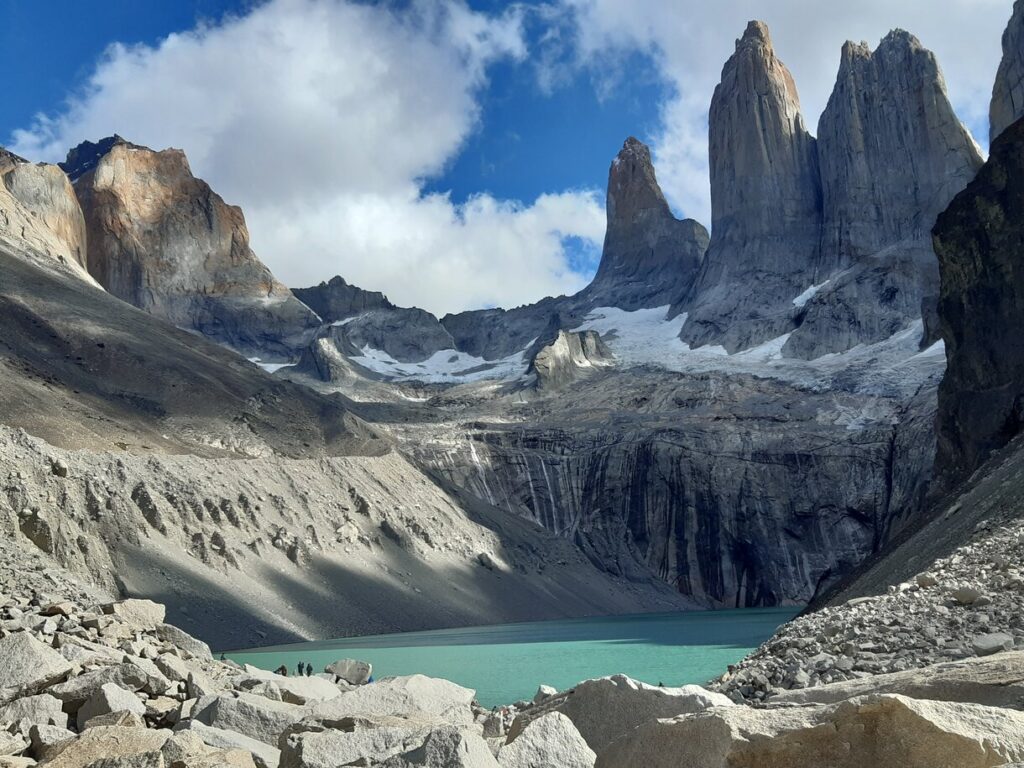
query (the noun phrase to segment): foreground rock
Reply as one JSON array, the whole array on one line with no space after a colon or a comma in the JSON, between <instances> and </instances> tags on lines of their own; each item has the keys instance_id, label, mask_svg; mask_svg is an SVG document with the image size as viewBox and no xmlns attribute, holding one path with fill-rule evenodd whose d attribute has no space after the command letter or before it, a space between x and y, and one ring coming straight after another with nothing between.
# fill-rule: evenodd
<instances>
[{"instance_id":1,"label":"foreground rock","mask_svg":"<svg viewBox=\"0 0 1024 768\"><path fill-rule=\"evenodd\" d=\"M598 768L618 768L622 766L715 768L860 768L865 765L896 766L903 768L988 768L1024 758L1024 713L974 705L920 701L896 695L867 696L829 707L806 707L758 710L744 707L713 709L704 713L649 722L619 740L598 755Z\"/></svg>"},{"instance_id":2,"label":"foreground rock","mask_svg":"<svg viewBox=\"0 0 1024 768\"><path fill-rule=\"evenodd\" d=\"M654 687L622 675L583 681L574 688L544 700L539 704L524 711L514 722L508 736L509 743L513 743L528 730L531 724L553 712L558 712L569 719L592 750L599 753L616 738L643 723L656 719L697 712L716 706L727 706L732 703L726 696L707 691L698 686L684 686L676 688Z\"/></svg>"},{"instance_id":3,"label":"foreground rock","mask_svg":"<svg viewBox=\"0 0 1024 768\"><path fill-rule=\"evenodd\" d=\"M587 744L569 718L559 712L550 712L530 722L519 736L501 749L497 758L501 768L537 768L541 766L558 766L562 768L593 768L596 758L595 753Z\"/></svg>"}]
</instances>

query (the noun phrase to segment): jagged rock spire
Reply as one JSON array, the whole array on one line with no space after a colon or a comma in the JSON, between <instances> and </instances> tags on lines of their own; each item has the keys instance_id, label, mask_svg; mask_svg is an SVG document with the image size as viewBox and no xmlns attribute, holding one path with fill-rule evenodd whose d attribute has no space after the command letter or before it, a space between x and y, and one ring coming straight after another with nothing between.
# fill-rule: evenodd
<instances>
[{"instance_id":1,"label":"jagged rock spire","mask_svg":"<svg viewBox=\"0 0 1024 768\"><path fill-rule=\"evenodd\" d=\"M1024 0L1016 0L1011 18L1002 38L1003 55L995 80L990 108L990 142L994 141L1007 127L1024 115Z\"/></svg>"},{"instance_id":2,"label":"jagged rock spire","mask_svg":"<svg viewBox=\"0 0 1024 768\"><path fill-rule=\"evenodd\" d=\"M609 172L607 199L607 229L601 262L596 277L587 292L594 301L613 301L613 305L625 308L674 303L687 292L696 276L708 244L708 234L704 227L692 219L679 220L674 217L657 181L649 148L634 137L629 137L612 163Z\"/></svg>"},{"instance_id":3,"label":"jagged rock spire","mask_svg":"<svg viewBox=\"0 0 1024 768\"><path fill-rule=\"evenodd\" d=\"M956 115L947 97L943 76L934 55L908 32L897 29L885 36L873 52L866 43L847 42L843 47L837 82L818 124L818 146L823 192L822 274L843 266L908 238L927 238L937 215L973 177L983 161L973 140Z\"/></svg>"},{"instance_id":4,"label":"jagged rock spire","mask_svg":"<svg viewBox=\"0 0 1024 768\"><path fill-rule=\"evenodd\" d=\"M751 20L723 69L721 80L714 93L709 116L709 139L712 210L712 240L683 338L697 345L714 340L732 350L784 333L789 320L774 309L812 271L818 252L821 198L815 140L806 129L794 80L775 52L765 23Z\"/></svg>"}]
</instances>

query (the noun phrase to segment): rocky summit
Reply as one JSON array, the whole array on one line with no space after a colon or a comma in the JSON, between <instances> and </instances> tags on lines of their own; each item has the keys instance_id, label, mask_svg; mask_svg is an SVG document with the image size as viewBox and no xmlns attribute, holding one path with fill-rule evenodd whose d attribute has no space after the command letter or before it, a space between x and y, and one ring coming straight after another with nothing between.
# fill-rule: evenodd
<instances>
[{"instance_id":1,"label":"rocky summit","mask_svg":"<svg viewBox=\"0 0 1024 768\"><path fill-rule=\"evenodd\" d=\"M309 288L288 289L253 252L243 214L193 174L183 151L135 145L117 135L73 147L60 167L0 154L0 768L303 768L780 767L1008 768L1024 763L1024 443L1020 403L1024 397L1024 286L1016 268L1024 231L1023 0L1017 0L1006 31L991 103L992 147L986 161L950 103L938 59L906 30L841 48L835 85L813 135L803 118L796 84L763 22L750 21L725 64L709 110L710 228L672 212L646 144L629 136L609 166L604 247L592 282L579 292L509 309L493 307L439 316L335 276ZM699 685L652 685L618 673L555 688L535 679L536 696L487 710L467 686L418 674L383 676L368 660L339 655L317 669L271 671L226 660L218 650L394 632L655 612L782 607L803 611L750 654Z\"/></svg>"}]
</instances>

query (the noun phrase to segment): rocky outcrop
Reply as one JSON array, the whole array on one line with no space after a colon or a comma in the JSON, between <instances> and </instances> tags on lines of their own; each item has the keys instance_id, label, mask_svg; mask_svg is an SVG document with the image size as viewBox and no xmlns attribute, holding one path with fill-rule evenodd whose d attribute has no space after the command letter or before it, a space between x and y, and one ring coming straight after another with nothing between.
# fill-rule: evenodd
<instances>
[{"instance_id":1,"label":"rocky outcrop","mask_svg":"<svg viewBox=\"0 0 1024 768\"><path fill-rule=\"evenodd\" d=\"M527 709L516 718L509 731L507 742L511 745L527 734L535 723L556 713L568 718L594 752L601 753L614 741L642 724L661 718L705 711L713 707L731 706L730 700L723 695L709 692L696 685L669 688L652 686L632 679L624 675L617 675L582 682L570 690L555 695Z\"/></svg>"},{"instance_id":2,"label":"rocky outcrop","mask_svg":"<svg viewBox=\"0 0 1024 768\"><path fill-rule=\"evenodd\" d=\"M819 272L827 274L903 241L927 239L936 217L975 175L982 162L979 151L951 107L935 56L908 33L897 29L886 36L872 53L867 44L847 42L843 47L838 79L818 125L818 150L823 196L822 254Z\"/></svg>"},{"instance_id":3,"label":"rocky outcrop","mask_svg":"<svg viewBox=\"0 0 1024 768\"><path fill-rule=\"evenodd\" d=\"M348 283L340 276L335 276L331 280L309 288L293 289L293 294L316 313L326 323L334 323L371 310L396 308L382 292L368 291Z\"/></svg>"},{"instance_id":4,"label":"rocky outcrop","mask_svg":"<svg viewBox=\"0 0 1024 768\"><path fill-rule=\"evenodd\" d=\"M994 84L990 108L990 143L995 141L1006 129L1024 115L1024 2L1016 0L1010 20L1002 38L1002 48L1003 54Z\"/></svg>"},{"instance_id":5,"label":"rocky outcrop","mask_svg":"<svg viewBox=\"0 0 1024 768\"><path fill-rule=\"evenodd\" d=\"M613 306L625 309L660 306L677 302L687 293L698 273L708 244L708 234L704 227L692 219L678 220L673 216L657 182L648 146L630 136L609 169L607 193L607 227L601 261L593 281L583 293L592 306Z\"/></svg>"},{"instance_id":6,"label":"rocky outcrop","mask_svg":"<svg viewBox=\"0 0 1024 768\"><path fill-rule=\"evenodd\" d=\"M546 389L558 389L589 375L595 371L613 364L614 358L596 331L568 332L560 330L554 341L538 350L531 364L530 372L537 376L537 386Z\"/></svg>"},{"instance_id":7,"label":"rocky outcrop","mask_svg":"<svg viewBox=\"0 0 1024 768\"><path fill-rule=\"evenodd\" d=\"M895 695L867 696L829 707L802 707L779 710L756 710L742 707L711 710L707 713L653 721L641 726L598 755L597 767L640 766L663 768L685 765L694 768L765 768L777 766L789 768L856 768L865 764L911 768L988 768L1024 758L1024 713L974 705L921 701Z\"/></svg>"},{"instance_id":8,"label":"rocky outcrop","mask_svg":"<svg viewBox=\"0 0 1024 768\"><path fill-rule=\"evenodd\" d=\"M60 168L54 165L32 164L0 147L0 243L27 255L33 255L45 265L61 268L91 282L86 269L86 228L84 219L72 186Z\"/></svg>"},{"instance_id":9,"label":"rocky outcrop","mask_svg":"<svg viewBox=\"0 0 1024 768\"><path fill-rule=\"evenodd\" d=\"M712 238L692 300L684 306L690 314L681 336L693 346L711 343L721 344L731 352L783 334L792 328L790 300L804 289L807 276L813 274L818 255L821 209L821 194L815 141L805 126L793 77L775 54L766 24L751 21L724 68L710 107L709 137L712 210Z\"/></svg>"},{"instance_id":10,"label":"rocky outcrop","mask_svg":"<svg viewBox=\"0 0 1024 768\"><path fill-rule=\"evenodd\" d=\"M348 354L360 355L365 348L386 352L388 356L400 362L421 362L442 350L455 350L455 341L434 315L419 308L381 308L367 311L330 326L326 332L338 349Z\"/></svg>"},{"instance_id":11,"label":"rocky outcrop","mask_svg":"<svg viewBox=\"0 0 1024 768\"><path fill-rule=\"evenodd\" d=\"M1024 122L1018 121L993 142L989 159L976 178L939 217L933 233L941 271L940 319L949 367L939 391L937 466L940 480L948 487L977 469L992 451L1005 445L1023 429L1022 398L1024 394L1024 316L1019 310L1024 297L1024 275L1016 268L1024 242Z\"/></svg>"},{"instance_id":12,"label":"rocky outcrop","mask_svg":"<svg viewBox=\"0 0 1024 768\"><path fill-rule=\"evenodd\" d=\"M91 145L87 142L69 153L67 169L75 178L74 187L84 213L88 232L88 267L91 275L113 295L180 327L194 330L248 354L286 357L305 346L320 320L271 274L251 250L242 210L226 204L206 183L192 175L183 151L171 149L158 152L114 139Z\"/></svg>"},{"instance_id":13,"label":"rocky outcrop","mask_svg":"<svg viewBox=\"0 0 1024 768\"><path fill-rule=\"evenodd\" d=\"M937 264L930 242L930 229L940 211L973 178L982 161L972 137L957 118L947 98L943 78L933 54L908 33L897 29L886 36L873 53L866 44L845 43L837 83L819 123L817 144L823 196L821 249L814 282L825 283L796 318L798 325L783 349L787 356L811 358L886 339L923 314L930 317L938 286Z\"/></svg>"}]
</instances>

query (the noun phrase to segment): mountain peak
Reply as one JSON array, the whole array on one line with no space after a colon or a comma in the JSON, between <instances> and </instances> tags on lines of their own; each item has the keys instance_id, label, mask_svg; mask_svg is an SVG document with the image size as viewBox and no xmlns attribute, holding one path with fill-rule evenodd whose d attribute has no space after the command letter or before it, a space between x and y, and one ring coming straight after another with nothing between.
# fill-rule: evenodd
<instances>
[{"instance_id":1,"label":"mountain peak","mask_svg":"<svg viewBox=\"0 0 1024 768\"><path fill-rule=\"evenodd\" d=\"M642 212L655 209L663 213L669 213L669 208L657 180L648 146L633 137L629 137L612 163L609 172L607 196L607 214L609 227L634 224Z\"/></svg>"},{"instance_id":2,"label":"mountain peak","mask_svg":"<svg viewBox=\"0 0 1024 768\"><path fill-rule=\"evenodd\" d=\"M772 46L772 42L768 26L765 22L758 20L750 20L747 25L741 38L736 41L736 49L752 44L757 45Z\"/></svg>"},{"instance_id":3,"label":"mountain peak","mask_svg":"<svg viewBox=\"0 0 1024 768\"><path fill-rule=\"evenodd\" d=\"M86 140L70 150L64 162L58 164L71 180L75 181L83 175L95 168L100 159L106 155L116 146L126 146L130 148L145 148L128 141L116 133L95 142Z\"/></svg>"}]
</instances>

